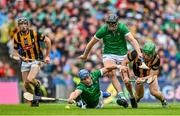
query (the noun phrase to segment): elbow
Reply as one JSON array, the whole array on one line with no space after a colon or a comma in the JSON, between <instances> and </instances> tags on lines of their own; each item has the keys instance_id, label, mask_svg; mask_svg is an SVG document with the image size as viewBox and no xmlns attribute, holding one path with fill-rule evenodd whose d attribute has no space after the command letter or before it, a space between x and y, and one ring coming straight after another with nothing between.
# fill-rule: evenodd
<instances>
[{"instance_id":1,"label":"elbow","mask_svg":"<svg viewBox=\"0 0 180 116\"><path fill-rule=\"evenodd\" d=\"M51 46L51 40L47 37L46 36L45 42L48 48L52 47Z\"/></svg>"}]
</instances>

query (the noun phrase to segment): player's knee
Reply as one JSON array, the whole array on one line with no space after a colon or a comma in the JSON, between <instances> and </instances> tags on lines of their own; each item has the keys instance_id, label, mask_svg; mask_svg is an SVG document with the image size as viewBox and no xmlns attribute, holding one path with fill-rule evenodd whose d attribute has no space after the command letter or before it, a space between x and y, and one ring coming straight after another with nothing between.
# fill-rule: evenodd
<instances>
[{"instance_id":1,"label":"player's knee","mask_svg":"<svg viewBox=\"0 0 180 116\"><path fill-rule=\"evenodd\" d=\"M126 68L124 69L122 69L121 72L124 73L128 73L128 69Z\"/></svg>"},{"instance_id":2,"label":"player's knee","mask_svg":"<svg viewBox=\"0 0 180 116\"><path fill-rule=\"evenodd\" d=\"M160 93L157 91L150 91L151 95L156 96Z\"/></svg>"},{"instance_id":3,"label":"player's knee","mask_svg":"<svg viewBox=\"0 0 180 116\"><path fill-rule=\"evenodd\" d=\"M108 73L108 77L111 78L115 78L116 76L113 71L112 71Z\"/></svg>"},{"instance_id":4,"label":"player's knee","mask_svg":"<svg viewBox=\"0 0 180 116\"><path fill-rule=\"evenodd\" d=\"M33 78L28 76L27 79L27 83L33 83Z\"/></svg>"},{"instance_id":5,"label":"player's knee","mask_svg":"<svg viewBox=\"0 0 180 116\"><path fill-rule=\"evenodd\" d=\"M33 68L37 70L41 69L39 68L41 67L37 64L32 64L31 68Z\"/></svg>"}]
</instances>

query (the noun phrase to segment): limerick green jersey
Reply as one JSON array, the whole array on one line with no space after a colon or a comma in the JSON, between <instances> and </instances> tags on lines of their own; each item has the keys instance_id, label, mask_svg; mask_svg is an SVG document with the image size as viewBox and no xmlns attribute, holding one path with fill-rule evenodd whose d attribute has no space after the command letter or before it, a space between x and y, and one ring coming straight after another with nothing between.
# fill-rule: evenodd
<instances>
[{"instance_id":1,"label":"limerick green jersey","mask_svg":"<svg viewBox=\"0 0 180 116\"><path fill-rule=\"evenodd\" d=\"M101 93L100 92L99 77L103 76L102 75L100 70L96 70L96 71L90 73L90 75L93 81L93 84L90 86L86 86L84 83L80 82L76 89L78 89L82 91L81 96L80 94L81 99L82 99L86 102L87 106L86 107L88 108L92 108L96 107L99 102L99 98Z\"/></svg>"},{"instance_id":2,"label":"limerick green jersey","mask_svg":"<svg viewBox=\"0 0 180 116\"><path fill-rule=\"evenodd\" d=\"M118 26L116 30L114 31L112 31L108 30L108 26L106 24L101 27L100 28L96 33L94 37L99 40L102 39L104 44L103 49L103 54L108 54L123 55L127 54L127 45L125 37L127 35L130 33L127 27L124 23L118 23Z\"/></svg>"}]
</instances>

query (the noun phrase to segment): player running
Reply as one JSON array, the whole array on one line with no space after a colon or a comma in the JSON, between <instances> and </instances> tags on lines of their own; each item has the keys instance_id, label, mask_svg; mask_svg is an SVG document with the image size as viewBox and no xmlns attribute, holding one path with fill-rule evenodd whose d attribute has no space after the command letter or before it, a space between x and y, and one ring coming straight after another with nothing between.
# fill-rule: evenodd
<instances>
[{"instance_id":1,"label":"player running","mask_svg":"<svg viewBox=\"0 0 180 116\"><path fill-rule=\"evenodd\" d=\"M51 62L50 61L50 59L49 55L51 46L51 42L49 38L29 28L29 24L30 26L28 19L24 17L20 17L17 21L18 25L18 32L15 34L13 39L14 43L14 55L17 56L22 59L21 69L23 82L24 84L24 88L28 91L32 93L35 93L35 95L41 96L40 85L40 84L35 78L38 73L40 69L40 65L41 63L37 60L43 60L47 63ZM44 58L43 56L42 49L40 45L40 42L45 42L46 46L46 53ZM39 106L39 102L37 101L33 101L31 104L31 106ZM33 90L32 85L33 85L35 89ZM32 59L33 59L34 59L33 62ZM29 60L30 59L31 59L31 61Z\"/></svg>"},{"instance_id":2,"label":"player running","mask_svg":"<svg viewBox=\"0 0 180 116\"><path fill-rule=\"evenodd\" d=\"M80 56L81 59L86 60L91 49L99 40L103 40L104 45L103 50L103 63L105 67L114 65L119 64L123 61L127 54L127 45L126 40L128 40L133 46L137 52L138 53L138 57L142 57L142 52L141 54L140 48L137 41L130 32L125 24L123 23L118 22L118 17L114 14L112 14L108 16L106 20L106 24L100 27L100 28L96 33L89 43L88 43L83 55ZM116 70L113 70L110 74L112 81L113 85L115 88L118 94L117 100L117 104L122 105L120 106L128 107L128 103L126 98L125 97L120 84L116 76ZM125 83L126 86L130 94L130 98L131 102L133 108L136 108L137 102L136 104L135 99L132 91L132 87L130 83ZM128 76L127 77L126 72L122 71L122 78L123 80L127 80Z\"/></svg>"},{"instance_id":3,"label":"player running","mask_svg":"<svg viewBox=\"0 0 180 116\"><path fill-rule=\"evenodd\" d=\"M81 81L76 88L76 90L70 94L69 99L68 97L68 102L71 103L73 103L75 99L76 100L79 107L80 106L82 108L103 108L103 93L100 91L99 78L103 76L103 74L107 73L108 72L118 68L120 70L126 69L128 67L119 65L113 65L115 66L111 66L105 67L90 73L89 71L85 69L81 69L79 72L79 76L81 80ZM77 98L80 97L80 100Z\"/></svg>"},{"instance_id":4,"label":"player running","mask_svg":"<svg viewBox=\"0 0 180 116\"><path fill-rule=\"evenodd\" d=\"M160 63L160 59L158 55L155 51L156 47L154 43L150 42L146 42L142 49L143 56L146 64L149 68L150 69L142 69L138 67L141 65L141 62L136 51L135 50L129 53L128 53L127 57L123 62L123 64L127 65L128 63L133 62L133 71L135 76L138 77L136 83L136 99L138 103L142 97L143 99L144 93L144 87L142 83L141 85L142 80L145 79L154 77L153 78L152 82L149 85L149 89L151 94L159 100L161 101L163 108L167 107L167 103L163 95L160 91L158 87L158 79L157 79L159 71Z\"/></svg>"}]
</instances>

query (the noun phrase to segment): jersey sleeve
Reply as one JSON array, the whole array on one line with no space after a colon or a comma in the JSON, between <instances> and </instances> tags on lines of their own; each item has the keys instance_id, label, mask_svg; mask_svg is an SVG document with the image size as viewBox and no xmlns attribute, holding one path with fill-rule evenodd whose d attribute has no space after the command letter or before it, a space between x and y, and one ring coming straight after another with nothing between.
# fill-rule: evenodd
<instances>
[{"instance_id":1,"label":"jersey sleeve","mask_svg":"<svg viewBox=\"0 0 180 116\"><path fill-rule=\"evenodd\" d=\"M43 34L38 32L37 35L38 40L43 41L44 41L45 37L45 35L43 35Z\"/></svg>"},{"instance_id":2,"label":"jersey sleeve","mask_svg":"<svg viewBox=\"0 0 180 116\"><path fill-rule=\"evenodd\" d=\"M127 57L129 61L131 61L135 60L138 55L137 54L136 50L133 51L127 54Z\"/></svg>"},{"instance_id":3,"label":"jersey sleeve","mask_svg":"<svg viewBox=\"0 0 180 116\"><path fill-rule=\"evenodd\" d=\"M96 33L94 37L99 40L103 38L105 36L107 28L106 30L106 27L108 26L104 25L101 27L100 28Z\"/></svg>"},{"instance_id":4,"label":"jersey sleeve","mask_svg":"<svg viewBox=\"0 0 180 116\"><path fill-rule=\"evenodd\" d=\"M121 31L125 36L129 34L130 32L127 26L123 23L121 27Z\"/></svg>"},{"instance_id":5,"label":"jersey sleeve","mask_svg":"<svg viewBox=\"0 0 180 116\"><path fill-rule=\"evenodd\" d=\"M97 80L102 76L102 74L100 70L97 70L93 72L92 71L91 76L93 79L94 80L96 81Z\"/></svg>"},{"instance_id":6,"label":"jersey sleeve","mask_svg":"<svg viewBox=\"0 0 180 116\"><path fill-rule=\"evenodd\" d=\"M158 59L151 67L152 70L159 70L160 64L160 59L158 57Z\"/></svg>"},{"instance_id":7,"label":"jersey sleeve","mask_svg":"<svg viewBox=\"0 0 180 116\"><path fill-rule=\"evenodd\" d=\"M13 43L14 49L16 49L17 51L18 47L18 43L16 39L16 36L14 36L13 39Z\"/></svg>"}]
</instances>

